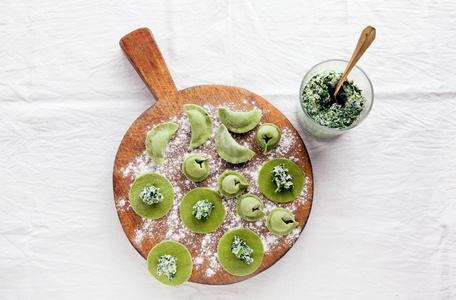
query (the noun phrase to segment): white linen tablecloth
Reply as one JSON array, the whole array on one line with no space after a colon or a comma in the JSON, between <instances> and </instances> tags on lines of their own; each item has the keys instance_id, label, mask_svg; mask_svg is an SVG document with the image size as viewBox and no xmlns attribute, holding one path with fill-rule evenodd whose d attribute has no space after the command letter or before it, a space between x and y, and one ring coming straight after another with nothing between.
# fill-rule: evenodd
<instances>
[{"instance_id":1,"label":"white linen tablecloth","mask_svg":"<svg viewBox=\"0 0 456 300\"><path fill-rule=\"evenodd\" d=\"M456 299L456 294L456 1L392 1L288 1L167 1L93 1L19 0L1 2L0 16L0 299L234 299L286 299ZM306 228L292 249L271 268L248 280L227 286L211 286L188 283L178 287L168 287L155 280L147 271L145 261L131 245L122 230L113 201L112 172L115 154L124 134L135 119L155 101L120 49L118 42L122 36L140 27L147 27L152 30L179 90L199 84L224 84L245 88L268 100L287 116L302 136L312 161L315 189L313 206ZM368 74L374 85L375 99L373 110L365 122L351 132L330 140L315 139L300 127L296 114L300 81L308 69L320 61L336 58L349 59L363 28L368 24L377 28L377 39L357 64Z\"/></svg>"}]
</instances>

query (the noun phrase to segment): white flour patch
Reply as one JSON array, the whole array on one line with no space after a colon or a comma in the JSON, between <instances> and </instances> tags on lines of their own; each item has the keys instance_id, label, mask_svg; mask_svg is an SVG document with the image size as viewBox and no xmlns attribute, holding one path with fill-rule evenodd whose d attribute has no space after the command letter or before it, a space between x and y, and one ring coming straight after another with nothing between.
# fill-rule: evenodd
<instances>
[{"instance_id":1,"label":"white flour patch","mask_svg":"<svg viewBox=\"0 0 456 300\"><path fill-rule=\"evenodd\" d=\"M242 174L249 184L245 192L256 195L262 199L267 214L276 207L285 207L295 214L306 201L312 182L307 179L301 195L292 202L280 204L269 201L262 195L258 186L258 177L260 170L264 163L271 159L285 157L297 163L299 159L298 151L303 151L299 136L296 132L286 128L282 130L282 138L278 146L265 155L256 143L255 138L256 128L245 134L232 134L233 138L241 144L247 147L257 147L256 151L261 154L255 155L249 162L239 165L232 165L227 163L217 155L214 145L215 133L221 123L217 117L217 107L206 104L202 107L210 114L213 122L213 131L209 139L200 147L193 149L189 147L191 135L191 127L187 116L184 112L163 122L175 122L179 127L168 143L164 163L160 166L154 163L145 150L121 170L124 179L132 182L138 177L146 173L157 173L166 177L172 183L180 183L179 185L173 184L175 196L173 206L165 217L157 220L142 219L135 230L134 245L139 248L143 247L145 241L153 237L158 232L167 240L178 241L191 250L194 269L200 271L201 276L208 278L215 276L222 268L217 257L217 250L218 242L222 235L233 228L248 228L258 234L263 243L265 256L273 255L274 251L280 247L290 247L299 236L301 230L297 228L285 236L276 236L268 231L266 225L266 217L254 222L248 222L239 217L236 212L236 203L239 198L228 198L222 195L222 201L227 213L222 225L216 231L206 234L193 233L184 226L180 218L179 207L183 197L188 191L197 187L208 187L217 190L217 180L223 170L228 169L234 170ZM181 167L185 158L193 153L209 158L210 173L207 179L201 183L196 183L189 180L182 174ZM118 211L132 211L127 199L121 199L116 203ZM234 105L227 105L226 108L236 111L244 109ZM245 105L254 105L254 109L258 109L255 102L250 100L244 100ZM149 125L148 130L153 128Z\"/></svg>"}]
</instances>

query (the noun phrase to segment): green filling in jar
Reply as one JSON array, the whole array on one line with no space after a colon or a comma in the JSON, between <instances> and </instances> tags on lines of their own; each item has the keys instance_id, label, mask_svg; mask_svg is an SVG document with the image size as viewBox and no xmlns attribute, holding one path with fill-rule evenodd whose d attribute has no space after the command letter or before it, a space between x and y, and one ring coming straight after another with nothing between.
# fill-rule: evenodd
<instances>
[{"instance_id":1,"label":"green filling in jar","mask_svg":"<svg viewBox=\"0 0 456 300\"><path fill-rule=\"evenodd\" d=\"M333 95L338 82L343 73L338 73L334 71L326 71L313 76L306 84L302 92L301 99L308 115L316 122L325 127L342 129L350 126L356 122L360 115L365 105L366 100L362 94L362 90L350 80L346 79L338 92L337 99L338 103L334 100Z\"/></svg>"}]
</instances>

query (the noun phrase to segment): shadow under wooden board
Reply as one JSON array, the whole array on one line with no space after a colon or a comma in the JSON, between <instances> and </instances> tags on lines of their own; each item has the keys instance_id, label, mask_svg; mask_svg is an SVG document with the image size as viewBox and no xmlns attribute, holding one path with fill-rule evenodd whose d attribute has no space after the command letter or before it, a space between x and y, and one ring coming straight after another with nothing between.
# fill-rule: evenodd
<instances>
[{"instance_id":1,"label":"shadow under wooden board","mask_svg":"<svg viewBox=\"0 0 456 300\"><path fill-rule=\"evenodd\" d=\"M218 285L238 282L256 275L270 267L286 254L299 237L304 228L310 213L313 197L313 179L312 168L306 148L297 131L285 116L265 99L247 90L233 86L213 85L195 86L178 92L151 31L145 27L132 32L121 39L120 45L125 54L156 99L156 103L137 118L126 133L119 147L115 160L113 172L114 199L119 219L126 235L136 250L145 258L153 247L160 242L166 240L178 241L188 248L193 260L193 271L189 281L197 283ZM299 224L292 232L284 236L276 236L269 232L266 226L266 217L254 222L245 221L236 215L236 198L222 197L223 204L227 212L225 220L217 230L207 234L193 233L182 224L179 214L179 204L186 193L195 187L207 187L217 189L217 180L223 171L234 170L240 172L250 184L244 193L250 193L259 196L264 204L266 213L277 207L288 208L294 215ZM245 134L231 134L237 142L255 152L252 159L242 164L230 164L220 158L214 146L214 134L220 123L217 114L218 107L225 107L235 111L248 111L259 108L263 114L259 125L272 122L282 130L282 140L276 148L267 154L258 146L254 138L257 127ZM222 235L231 229L241 227L251 229L262 239L265 252L264 258L259 268L252 274L245 276L234 276L225 271L220 264L216 256L218 242ZM258 173L262 165L270 159L279 157L288 158L297 164L306 174L304 189L297 199L283 204L275 203L265 198L259 190L257 181ZM155 220L143 219L132 210L128 198L130 186L138 175L151 172L158 173L168 178L174 187L175 197L171 210L162 218ZM212 134L208 141L200 147L193 149L189 146L191 133L188 118L183 109L183 104L195 104L204 108L210 115L214 125ZM180 126L169 142L166 152L165 161L162 166L157 165L148 157L145 146L146 135L156 125L164 122L174 122ZM208 157L211 170L208 178L200 183L190 182L181 171L182 161L190 154L198 154Z\"/></svg>"}]
</instances>

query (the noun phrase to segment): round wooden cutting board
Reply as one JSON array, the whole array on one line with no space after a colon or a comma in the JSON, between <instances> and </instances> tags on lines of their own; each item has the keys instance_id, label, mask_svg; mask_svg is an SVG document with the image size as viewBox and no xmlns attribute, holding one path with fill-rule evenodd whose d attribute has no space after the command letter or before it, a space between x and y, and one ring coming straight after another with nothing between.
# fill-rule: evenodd
<instances>
[{"instance_id":1,"label":"round wooden cutting board","mask_svg":"<svg viewBox=\"0 0 456 300\"><path fill-rule=\"evenodd\" d=\"M137 251L145 258L154 246L163 240L175 240L186 246L192 255L193 271L189 280L196 283L209 284L228 284L238 282L256 275L273 265L293 246L305 226L311 209L313 196L313 178L311 165L306 148L298 133L286 117L272 105L260 96L241 88L229 86L213 85L195 86L178 92L151 31L146 28L141 28L123 37L120 42L120 46L136 70L156 99L157 103L144 112L131 126L126 133L119 147L115 160L113 172L113 184L115 204L121 224L126 235ZM257 222L250 222L240 219L236 214L235 206L237 199L222 197L227 214L224 223L216 230L208 234L197 234L190 231L180 222L179 205L182 198L188 191L196 187L210 187L216 189L217 178L226 170L240 171L250 184L245 193L251 193L260 197L264 204L266 213L276 207L287 207L294 215L299 224L289 235L278 237L269 232L266 226L266 217ZM282 140L277 148L265 155L255 141L254 135L258 127L245 134L232 134L239 143L255 152L254 157L246 163L233 165L223 161L218 155L214 146L214 134L220 123L217 116L218 107L226 107L234 111L248 111L259 108L263 113L260 124L273 123L281 129L283 135ZM265 247L265 255L260 267L252 274L240 277L229 274L223 269L218 261L216 253L218 241L224 233L231 229L241 227L249 228L259 235ZM136 177L147 172L160 173L169 179L175 189L175 198L173 206L167 215L157 220L147 220L142 218L131 209L128 199L130 187ZM276 157L283 157L294 161L305 173L305 186L302 193L296 200L283 204L275 203L265 198L259 191L257 184L258 171L266 161ZM213 134L206 143L195 149L189 148L190 129L187 117L183 109L183 104L197 104L208 111L214 123ZM163 122L173 122L179 124L179 129L169 142L163 166L158 166L148 158L145 148L146 135L152 127ZM209 177L201 183L193 183L186 179L181 170L183 159L188 155L193 153L208 156L211 169Z\"/></svg>"}]
</instances>

